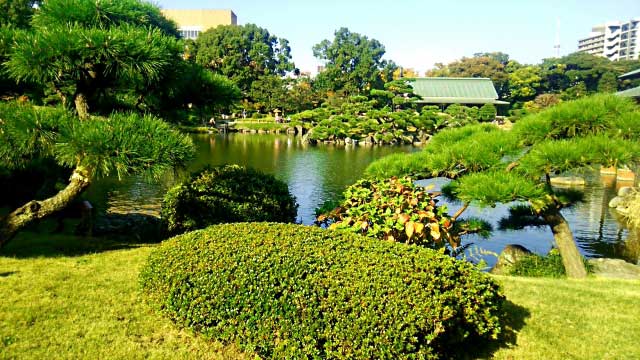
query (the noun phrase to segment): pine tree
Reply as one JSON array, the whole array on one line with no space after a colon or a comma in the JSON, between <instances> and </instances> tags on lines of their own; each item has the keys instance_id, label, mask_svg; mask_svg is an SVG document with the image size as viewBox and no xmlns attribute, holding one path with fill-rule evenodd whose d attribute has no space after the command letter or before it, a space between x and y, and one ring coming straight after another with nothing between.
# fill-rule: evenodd
<instances>
[{"instance_id":1,"label":"pine tree","mask_svg":"<svg viewBox=\"0 0 640 360\"><path fill-rule=\"evenodd\" d=\"M585 277L586 271L569 226L560 211L580 200L580 191L567 191L552 187L550 181L552 175L583 167L600 165L605 167L637 164L640 160L640 110L631 100L611 95L599 95L563 103L518 121L510 132L489 124L476 125L443 131L434 136L429 144L422 152L406 155L394 155L377 161L368 166L367 173L371 176L393 176L410 175L428 178L443 176L453 180L443 191L464 202L463 210L472 203L491 206L498 203L525 202L527 207L513 207L511 220L541 222L551 229L557 246L561 253L567 274L571 277Z\"/></svg>"}]
</instances>

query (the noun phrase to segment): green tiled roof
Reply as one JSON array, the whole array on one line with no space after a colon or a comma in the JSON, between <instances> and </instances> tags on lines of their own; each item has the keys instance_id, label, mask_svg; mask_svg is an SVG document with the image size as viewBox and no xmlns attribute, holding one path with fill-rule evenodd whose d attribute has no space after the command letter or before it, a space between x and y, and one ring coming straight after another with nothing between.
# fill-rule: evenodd
<instances>
[{"instance_id":1,"label":"green tiled roof","mask_svg":"<svg viewBox=\"0 0 640 360\"><path fill-rule=\"evenodd\" d=\"M626 73L618 77L621 79L631 78L635 78L640 77L640 69L636 69L636 70Z\"/></svg>"},{"instance_id":2,"label":"green tiled roof","mask_svg":"<svg viewBox=\"0 0 640 360\"><path fill-rule=\"evenodd\" d=\"M640 98L640 86L637 87L618 92L615 94L620 96L627 97Z\"/></svg>"},{"instance_id":3,"label":"green tiled roof","mask_svg":"<svg viewBox=\"0 0 640 360\"><path fill-rule=\"evenodd\" d=\"M498 100L498 95L490 78L459 78L437 77L430 77L428 78L416 78L412 83L414 92L423 98L417 102L427 103L444 104L456 103L469 104L483 104L487 103L500 104L508 104Z\"/></svg>"}]
</instances>

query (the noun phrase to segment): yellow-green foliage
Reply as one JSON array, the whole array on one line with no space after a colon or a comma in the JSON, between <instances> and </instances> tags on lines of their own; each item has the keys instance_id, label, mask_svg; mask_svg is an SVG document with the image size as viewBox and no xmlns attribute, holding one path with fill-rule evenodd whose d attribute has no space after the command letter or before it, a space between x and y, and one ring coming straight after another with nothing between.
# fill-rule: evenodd
<instances>
[{"instance_id":1,"label":"yellow-green foliage","mask_svg":"<svg viewBox=\"0 0 640 360\"><path fill-rule=\"evenodd\" d=\"M472 354L475 347L499 334L502 296L489 276L476 270L471 264L426 248L376 240L349 233L291 224L242 223L215 226L182 235L166 241L152 253L139 278L146 297L179 325L189 327L211 338L252 350L265 358L400 359L444 358Z\"/></svg>"}]
</instances>

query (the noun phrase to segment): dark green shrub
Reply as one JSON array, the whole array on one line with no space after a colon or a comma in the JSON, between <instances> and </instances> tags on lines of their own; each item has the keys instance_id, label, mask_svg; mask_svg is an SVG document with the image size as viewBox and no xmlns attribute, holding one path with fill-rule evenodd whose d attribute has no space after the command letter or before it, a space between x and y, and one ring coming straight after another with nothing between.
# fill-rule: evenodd
<instances>
[{"instance_id":1,"label":"dark green shrub","mask_svg":"<svg viewBox=\"0 0 640 360\"><path fill-rule=\"evenodd\" d=\"M289 192L286 184L272 176L253 169L249 169L235 165L225 165L212 168L207 168L195 174L187 181L171 189L165 196L162 206L162 219L169 233L175 234L202 228L214 224L233 222L270 221L275 222L294 222L296 217L297 205L294 198Z\"/></svg>"},{"instance_id":2,"label":"dark green shrub","mask_svg":"<svg viewBox=\"0 0 640 360\"><path fill-rule=\"evenodd\" d=\"M424 359L459 356L466 349L477 349L479 344L500 334L502 296L496 283L487 275L476 270L470 263L459 261L438 252L420 247L375 240L349 233L291 224L245 223L220 225L178 236L165 242L151 254L139 277L146 298L175 322L224 343L234 342L264 358L289 359Z\"/></svg>"},{"instance_id":3,"label":"dark green shrub","mask_svg":"<svg viewBox=\"0 0 640 360\"><path fill-rule=\"evenodd\" d=\"M497 111L496 107L492 104L487 103L482 106L479 110L479 114L478 114L480 122L481 121L491 121L495 120L496 115Z\"/></svg>"}]
</instances>

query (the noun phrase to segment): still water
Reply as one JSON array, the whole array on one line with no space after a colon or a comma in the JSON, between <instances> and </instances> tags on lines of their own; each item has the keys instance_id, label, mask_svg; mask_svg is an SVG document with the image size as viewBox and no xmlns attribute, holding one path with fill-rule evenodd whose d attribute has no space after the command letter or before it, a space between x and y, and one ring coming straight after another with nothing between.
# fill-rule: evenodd
<instances>
[{"instance_id":1,"label":"still water","mask_svg":"<svg viewBox=\"0 0 640 360\"><path fill-rule=\"evenodd\" d=\"M194 171L206 165L237 164L255 168L273 175L286 183L299 204L298 220L305 224L312 224L314 217L314 210L326 200L332 198L359 178L369 163L376 159L392 153L418 151L413 146L377 147L349 147L330 145L303 145L298 137L283 135L259 135L245 134L211 135L192 135L198 154L187 170ZM585 188L585 201L573 208L563 211L572 229L583 254L589 257L616 257L637 263L640 246L637 237L628 239L628 232L607 205L609 201L615 194L616 181L600 177L597 171L586 171L580 175L586 177L588 184ZM150 184L137 178L131 178L120 181L113 179L105 179L93 185L88 192L89 199L102 211L129 211L157 213L163 194L182 176L169 173L160 184ZM505 245L515 243L520 244L535 252L543 254L549 251L553 243L553 236L546 226L540 229L529 229L518 231L494 231L490 239L470 237L465 241L474 243L467 255L473 258L482 258L491 265L496 260L492 253L499 253ZM464 213L468 216L477 216L489 221L496 230L498 221L507 214L508 206L498 206L494 208L483 208L471 207ZM421 184L433 183L436 189L443 184L443 180L424 180ZM460 205L448 204L450 214Z\"/></svg>"}]
</instances>

